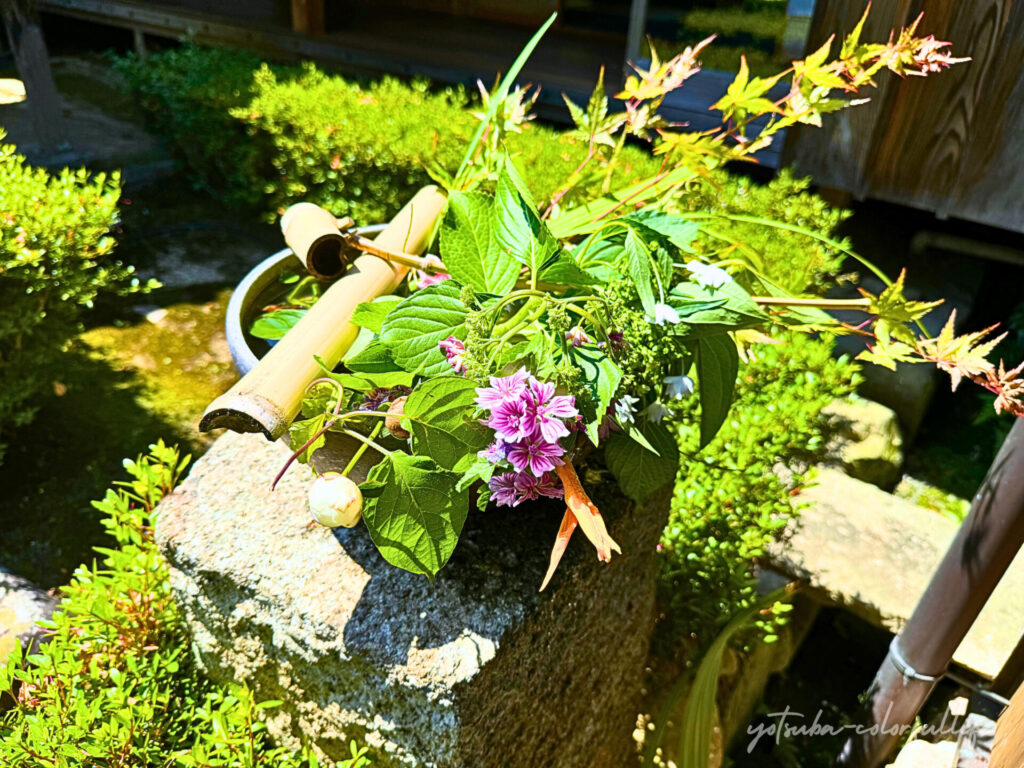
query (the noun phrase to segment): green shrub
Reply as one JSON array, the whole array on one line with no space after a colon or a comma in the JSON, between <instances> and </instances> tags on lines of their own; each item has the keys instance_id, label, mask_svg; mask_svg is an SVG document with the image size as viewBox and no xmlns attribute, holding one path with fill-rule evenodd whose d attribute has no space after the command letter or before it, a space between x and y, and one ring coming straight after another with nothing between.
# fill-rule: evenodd
<instances>
[{"instance_id":1,"label":"green shrub","mask_svg":"<svg viewBox=\"0 0 1024 768\"><path fill-rule=\"evenodd\" d=\"M52 636L38 653L27 658L19 647L0 666L0 696L14 696L13 708L0 718L0 765L21 768L97 766L147 768L316 768L318 764L309 750L292 751L270 745L258 714L275 702L256 703L249 691L240 685L224 691L203 678L192 661L186 629L171 596L167 568L152 539L153 508L175 483L189 461L161 442L151 446L151 455L124 463L131 478L93 505L106 516L102 522L116 541L108 548L97 548L102 563L79 567L49 627ZM338 768L359 768L369 762L353 743L353 757Z\"/></svg>"},{"instance_id":2,"label":"green shrub","mask_svg":"<svg viewBox=\"0 0 1024 768\"><path fill-rule=\"evenodd\" d=\"M773 220L826 236L851 215L849 211L831 208L821 197L808 191L811 179L795 177L790 169L784 169L768 183L759 183L746 177L720 171L713 173L709 183L697 186L688 194L680 197L676 203L680 210L718 212ZM787 291L798 294L806 290L822 294L832 283L846 256L825 246L817 239L791 231L775 229L756 223L714 220L703 226L696 247L704 253L722 253L730 241L742 243L747 255L754 254L756 268ZM849 241L840 240L840 244L849 249Z\"/></svg>"},{"instance_id":3,"label":"green shrub","mask_svg":"<svg viewBox=\"0 0 1024 768\"><path fill-rule=\"evenodd\" d=\"M144 58L127 57L114 64L153 117L153 125L182 157L199 185L222 195L227 203L256 207L273 217L293 202L311 201L363 223L387 220L407 201L415 189L432 181L426 167L434 164L454 172L477 123L463 88L437 88L422 80L407 82L391 77L366 82L326 74L313 66L285 67L262 64L250 54L188 45ZM531 184L538 200L549 199L588 152L585 144L533 122L509 137L508 148L530 172ZM659 164L641 149L629 147L616 174L616 183L628 183L655 172Z\"/></svg>"},{"instance_id":4,"label":"green shrub","mask_svg":"<svg viewBox=\"0 0 1024 768\"><path fill-rule=\"evenodd\" d=\"M149 118L149 127L166 139L171 152L186 165L197 186L225 197L225 202L236 205L256 205L262 196L262 183L253 183L255 148L242 126L229 115L231 109L248 103L253 93L253 74L262 63L255 55L245 52L203 47L187 44L144 58L133 55L114 59L114 67L140 102Z\"/></svg>"},{"instance_id":5,"label":"green shrub","mask_svg":"<svg viewBox=\"0 0 1024 768\"><path fill-rule=\"evenodd\" d=\"M53 383L63 345L80 329L82 315L102 292L125 294L144 289L133 275L133 269L110 257L115 242L108 234L118 219L119 177L100 174L91 178L84 169L51 175L45 169L28 166L12 145L3 142L4 134L0 129L0 460L3 452L3 441L10 429L29 423L36 410L35 397Z\"/></svg>"},{"instance_id":6,"label":"green shrub","mask_svg":"<svg viewBox=\"0 0 1024 768\"><path fill-rule=\"evenodd\" d=\"M693 416L679 432L682 461L669 520L661 541L662 599L668 619L661 639L672 646L682 638L690 638L689 647L705 648L731 616L755 600L755 564L769 541L794 517L789 494L807 480L801 469L820 455L824 445L820 410L835 398L853 392L857 366L845 359L832 359L832 342L793 334L786 345L756 345L753 359L742 364L733 405L725 425L709 446L698 452L698 405L692 397L681 406Z\"/></svg>"}]
</instances>

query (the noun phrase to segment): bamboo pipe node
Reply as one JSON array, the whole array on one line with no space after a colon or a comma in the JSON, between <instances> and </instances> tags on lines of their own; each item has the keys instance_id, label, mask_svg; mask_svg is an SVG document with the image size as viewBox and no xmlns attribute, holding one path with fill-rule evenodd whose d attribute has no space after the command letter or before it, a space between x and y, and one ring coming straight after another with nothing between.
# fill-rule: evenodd
<instances>
[{"instance_id":1,"label":"bamboo pipe node","mask_svg":"<svg viewBox=\"0 0 1024 768\"><path fill-rule=\"evenodd\" d=\"M329 367L337 365L354 341L360 329L349 321L359 303L391 293L399 286L412 265L418 268L426 261L418 255L426 251L447 201L444 193L433 185L420 190L373 241L358 238L359 254L346 274L332 284L287 335L268 351L247 375L209 405L200 422L200 430L207 431L221 427L242 432L260 432L270 439L281 438L299 412L306 387L322 374L316 357ZM343 238L336 218L319 208L330 217L330 226L343 242L352 238Z\"/></svg>"}]
</instances>

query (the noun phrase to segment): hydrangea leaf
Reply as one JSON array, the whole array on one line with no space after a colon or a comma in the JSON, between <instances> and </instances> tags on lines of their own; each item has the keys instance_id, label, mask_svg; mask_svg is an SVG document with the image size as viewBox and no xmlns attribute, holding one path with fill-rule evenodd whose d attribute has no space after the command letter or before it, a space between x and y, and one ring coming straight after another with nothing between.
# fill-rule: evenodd
<instances>
[{"instance_id":1,"label":"hydrangea leaf","mask_svg":"<svg viewBox=\"0 0 1024 768\"><path fill-rule=\"evenodd\" d=\"M390 352L395 363L405 370L427 376L437 376L451 371L451 367L438 345L443 340L453 335L461 339L465 337L464 323L468 310L460 299L461 288L455 281L450 280L416 292L404 300L389 313L382 326L379 340Z\"/></svg>"},{"instance_id":2,"label":"hydrangea leaf","mask_svg":"<svg viewBox=\"0 0 1024 768\"><path fill-rule=\"evenodd\" d=\"M464 457L472 456L487 446L490 439L486 431L472 418L475 410L475 382L459 376L444 376L425 381L416 387L409 396L404 409L405 415L408 419L413 451L418 455L427 455L444 469L453 470Z\"/></svg>"},{"instance_id":3,"label":"hydrangea leaf","mask_svg":"<svg viewBox=\"0 0 1024 768\"><path fill-rule=\"evenodd\" d=\"M497 181L491 226L500 250L509 255L528 268L532 274L538 274L542 266L558 249L558 243L541 220L536 208L514 166L511 162L507 162Z\"/></svg>"},{"instance_id":4,"label":"hydrangea leaf","mask_svg":"<svg viewBox=\"0 0 1024 768\"><path fill-rule=\"evenodd\" d=\"M645 420L636 428L658 452L652 452L624 433L612 433L606 443L605 454L606 463L624 493L636 502L641 503L652 493L673 480L678 470L679 454L675 439L665 426Z\"/></svg>"},{"instance_id":5,"label":"hydrangea leaf","mask_svg":"<svg viewBox=\"0 0 1024 768\"><path fill-rule=\"evenodd\" d=\"M456 486L459 475L441 470L428 456L411 456L403 452L393 452L371 470L365 483L361 485L364 498L363 517L371 537L383 557L391 564L413 573L425 575L431 580L449 559L454 550L468 513L468 490L457 491Z\"/></svg>"},{"instance_id":6,"label":"hydrangea leaf","mask_svg":"<svg viewBox=\"0 0 1024 768\"><path fill-rule=\"evenodd\" d=\"M357 306L351 318L352 323L375 333L379 333L385 318L397 305L401 301L401 297L389 295L379 297L371 302L363 302Z\"/></svg>"},{"instance_id":7,"label":"hydrangea leaf","mask_svg":"<svg viewBox=\"0 0 1024 768\"><path fill-rule=\"evenodd\" d=\"M500 295L509 291L514 287L519 275L520 264L511 254L499 247L491 223L494 200L485 194L454 191L449 196L448 207L440 230L441 250L445 266L454 279L465 285L471 285L476 291Z\"/></svg>"},{"instance_id":8,"label":"hydrangea leaf","mask_svg":"<svg viewBox=\"0 0 1024 768\"><path fill-rule=\"evenodd\" d=\"M254 321L250 330L250 334L258 338L268 340L279 340L306 315L307 309L279 309L267 313L261 316Z\"/></svg>"},{"instance_id":9,"label":"hydrangea leaf","mask_svg":"<svg viewBox=\"0 0 1024 768\"><path fill-rule=\"evenodd\" d=\"M714 437L724 422L731 405L738 371L739 358L736 346L730 336L723 333L698 339L697 344L697 363L699 392L701 409L700 420L700 448L705 447Z\"/></svg>"}]
</instances>

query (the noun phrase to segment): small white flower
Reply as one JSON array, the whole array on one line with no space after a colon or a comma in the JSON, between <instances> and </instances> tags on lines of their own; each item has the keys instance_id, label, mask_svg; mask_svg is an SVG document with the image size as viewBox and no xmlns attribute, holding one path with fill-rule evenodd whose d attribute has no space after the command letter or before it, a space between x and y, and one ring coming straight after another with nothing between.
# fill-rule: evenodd
<instances>
[{"instance_id":1,"label":"small white flower","mask_svg":"<svg viewBox=\"0 0 1024 768\"><path fill-rule=\"evenodd\" d=\"M684 266L691 272L696 283L704 288L713 289L719 288L733 280L729 273L718 267L708 265L695 261L688 261Z\"/></svg>"},{"instance_id":2,"label":"small white flower","mask_svg":"<svg viewBox=\"0 0 1024 768\"><path fill-rule=\"evenodd\" d=\"M634 423L634 413L639 399L629 394L625 394L616 401L615 406L616 417L620 424L630 424Z\"/></svg>"},{"instance_id":3,"label":"small white flower","mask_svg":"<svg viewBox=\"0 0 1024 768\"><path fill-rule=\"evenodd\" d=\"M663 303L657 303L655 307L653 323L659 325L665 325L666 323L677 324L681 321L678 313L674 308L667 304Z\"/></svg>"},{"instance_id":4,"label":"small white flower","mask_svg":"<svg viewBox=\"0 0 1024 768\"><path fill-rule=\"evenodd\" d=\"M674 399L679 400L692 394L694 390L694 382L689 376L670 376L665 378L664 382L667 395Z\"/></svg>"},{"instance_id":5,"label":"small white flower","mask_svg":"<svg viewBox=\"0 0 1024 768\"><path fill-rule=\"evenodd\" d=\"M660 400L656 400L645 409L644 413L649 421L653 423L659 423L667 416L671 414L670 409L665 406Z\"/></svg>"}]
</instances>

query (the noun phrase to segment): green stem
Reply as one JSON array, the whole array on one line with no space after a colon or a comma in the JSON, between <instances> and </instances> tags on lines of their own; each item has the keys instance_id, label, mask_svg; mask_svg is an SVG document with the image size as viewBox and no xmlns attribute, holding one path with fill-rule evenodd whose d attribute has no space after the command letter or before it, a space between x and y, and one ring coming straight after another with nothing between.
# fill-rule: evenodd
<instances>
[{"instance_id":1,"label":"green stem","mask_svg":"<svg viewBox=\"0 0 1024 768\"><path fill-rule=\"evenodd\" d=\"M340 431L348 436L356 439L363 443L364 445L372 448L385 456L388 456L393 452L384 448L372 440L353 430L347 429L343 429Z\"/></svg>"},{"instance_id":2,"label":"green stem","mask_svg":"<svg viewBox=\"0 0 1024 768\"><path fill-rule=\"evenodd\" d=\"M368 443L363 443L356 451L342 472L342 475L347 477L364 454L368 446ZM379 435L384 425L384 421L379 421L375 426L368 438L371 442Z\"/></svg>"}]
</instances>

